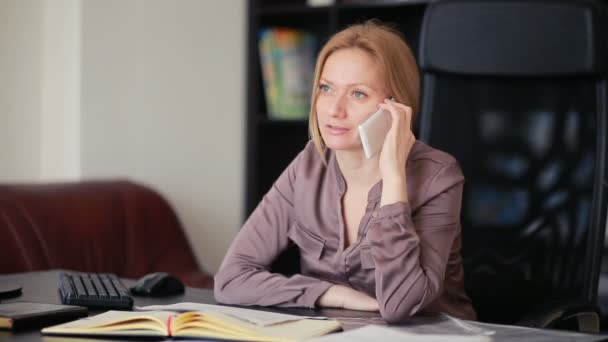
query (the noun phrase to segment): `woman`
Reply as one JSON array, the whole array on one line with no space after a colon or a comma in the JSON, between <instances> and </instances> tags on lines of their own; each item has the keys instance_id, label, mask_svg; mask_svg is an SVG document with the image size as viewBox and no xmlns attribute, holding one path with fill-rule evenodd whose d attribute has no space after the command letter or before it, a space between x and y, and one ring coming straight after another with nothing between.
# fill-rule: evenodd
<instances>
[{"instance_id":1,"label":"woman","mask_svg":"<svg viewBox=\"0 0 608 342\"><path fill-rule=\"evenodd\" d=\"M415 314L444 312L464 319L475 319L475 313L464 291L462 262L460 253L461 241L460 210L464 178L455 159L416 140L411 130L419 99L419 76L413 54L398 32L373 21L348 28L334 35L321 50L317 61L309 122L312 139L281 175L252 214L233 242L215 278L215 296L218 301L231 304L277 306L332 307L380 312L387 322L401 322ZM392 123L380 153L370 159L364 157L357 126L379 108L390 112ZM289 277L269 272L269 267L291 241L298 246L301 256L301 273Z\"/></svg>"}]
</instances>

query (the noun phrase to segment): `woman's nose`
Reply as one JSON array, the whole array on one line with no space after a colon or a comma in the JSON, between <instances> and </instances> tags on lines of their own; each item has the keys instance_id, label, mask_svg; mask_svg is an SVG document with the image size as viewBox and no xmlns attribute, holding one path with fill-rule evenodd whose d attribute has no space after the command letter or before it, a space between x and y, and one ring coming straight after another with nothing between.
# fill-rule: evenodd
<instances>
[{"instance_id":1,"label":"woman's nose","mask_svg":"<svg viewBox=\"0 0 608 342\"><path fill-rule=\"evenodd\" d=\"M332 117L341 118L345 116L346 114L344 102L344 96L342 95L337 94L334 98L332 103L330 104L330 108L329 112Z\"/></svg>"}]
</instances>

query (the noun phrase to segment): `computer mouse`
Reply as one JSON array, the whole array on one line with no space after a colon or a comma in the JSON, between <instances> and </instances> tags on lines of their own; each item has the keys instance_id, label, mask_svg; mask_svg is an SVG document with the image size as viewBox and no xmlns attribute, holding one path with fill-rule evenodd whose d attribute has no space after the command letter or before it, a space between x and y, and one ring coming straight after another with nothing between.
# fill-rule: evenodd
<instances>
[{"instance_id":1,"label":"computer mouse","mask_svg":"<svg viewBox=\"0 0 608 342\"><path fill-rule=\"evenodd\" d=\"M154 272L146 275L139 279L131 289L132 294L140 296L145 296L158 297L183 294L185 290L183 283L175 276L164 272Z\"/></svg>"}]
</instances>

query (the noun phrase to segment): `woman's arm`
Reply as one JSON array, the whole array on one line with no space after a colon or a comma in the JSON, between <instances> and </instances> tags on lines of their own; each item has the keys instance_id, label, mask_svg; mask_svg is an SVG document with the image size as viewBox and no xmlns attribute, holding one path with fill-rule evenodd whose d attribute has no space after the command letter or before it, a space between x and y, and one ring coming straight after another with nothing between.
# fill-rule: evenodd
<instances>
[{"instance_id":1,"label":"woman's arm","mask_svg":"<svg viewBox=\"0 0 608 342\"><path fill-rule=\"evenodd\" d=\"M378 301L366 294L349 287L341 285L333 285L317 300L317 305L321 307L326 307L343 308L352 310L371 311L379 311Z\"/></svg>"},{"instance_id":2,"label":"woman's arm","mask_svg":"<svg viewBox=\"0 0 608 342\"><path fill-rule=\"evenodd\" d=\"M429 187L433 192L428 201L419 208L413 218L409 204L401 201L382 206L377 217L371 221L367 237L372 247L371 252L375 265L376 296L382 316L389 322L399 322L415 314L438 297L441 292L452 245L460 229L460 214L463 183L463 177L456 162L445 166L437 172Z\"/></svg>"},{"instance_id":3,"label":"woman's arm","mask_svg":"<svg viewBox=\"0 0 608 342\"><path fill-rule=\"evenodd\" d=\"M460 228L460 216L462 193L464 178L456 161L449 162L437 170L427 185L427 193L422 196L424 202L413 218L409 202L405 166L415 141L411 128L412 109L406 105L386 100L378 106L391 112L392 124L384 143L380 158L379 165L383 181L381 204L378 216L371 221L367 237L372 247L371 252L375 265L376 296L382 316L389 322L399 322L415 314L438 297L443 285L445 272L453 243Z\"/></svg>"},{"instance_id":4,"label":"woman's arm","mask_svg":"<svg viewBox=\"0 0 608 342\"><path fill-rule=\"evenodd\" d=\"M319 296L333 284L310 277L295 275L288 278L282 275L269 272L270 266L279 254L288 246L288 233L292 222L293 200L293 187L298 163L299 155L282 174L249 218L232 243L215 278L214 296L218 301L229 304L275 306L296 306L313 307Z\"/></svg>"}]
</instances>

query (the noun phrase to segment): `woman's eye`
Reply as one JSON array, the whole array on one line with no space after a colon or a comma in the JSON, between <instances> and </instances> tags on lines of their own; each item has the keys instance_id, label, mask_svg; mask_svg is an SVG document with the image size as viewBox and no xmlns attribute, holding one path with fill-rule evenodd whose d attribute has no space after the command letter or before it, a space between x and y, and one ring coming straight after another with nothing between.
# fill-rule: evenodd
<instances>
[{"instance_id":1,"label":"woman's eye","mask_svg":"<svg viewBox=\"0 0 608 342\"><path fill-rule=\"evenodd\" d=\"M322 91L321 92L325 93L329 93L331 89L330 88L329 86L322 84L318 86L320 87L318 88Z\"/></svg>"},{"instance_id":2,"label":"woman's eye","mask_svg":"<svg viewBox=\"0 0 608 342\"><path fill-rule=\"evenodd\" d=\"M360 91L354 91L353 94L354 97L360 99L366 97L366 94Z\"/></svg>"}]
</instances>

